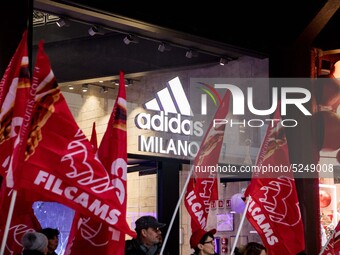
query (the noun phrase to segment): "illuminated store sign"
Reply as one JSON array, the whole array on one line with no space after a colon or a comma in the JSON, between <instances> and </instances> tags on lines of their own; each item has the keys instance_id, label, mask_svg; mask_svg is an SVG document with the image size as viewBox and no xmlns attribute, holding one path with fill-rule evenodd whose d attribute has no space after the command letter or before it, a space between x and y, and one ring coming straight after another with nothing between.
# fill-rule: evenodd
<instances>
[{"instance_id":1,"label":"illuminated store sign","mask_svg":"<svg viewBox=\"0 0 340 255\"><path fill-rule=\"evenodd\" d=\"M135 118L136 125L139 129L150 130L161 133L165 133L169 135L173 134L176 138L171 137L167 138L152 135L152 136L139 135L139 151L176 155L179 156L188 156L193 157L197 154L199 147L199 143L195 141L190 141L190 136L202 137L203 133L203 124L199 121L193 121L192 118L193 114L189 102L178 77L176 77L168 82L169 86L157 92L155 98L145 103L145 109L159 112L158 114L142 113L138 114ZM178 138L180 134L181 139Z\"/></svg>"}]
</instances>

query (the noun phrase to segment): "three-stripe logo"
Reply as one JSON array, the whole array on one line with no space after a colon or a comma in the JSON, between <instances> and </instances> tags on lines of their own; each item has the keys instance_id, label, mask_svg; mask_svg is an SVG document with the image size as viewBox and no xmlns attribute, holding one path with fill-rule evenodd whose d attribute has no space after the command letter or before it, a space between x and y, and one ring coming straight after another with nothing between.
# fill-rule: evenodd
<instances>
[{"instance_id":1,"label":"three-stripe logo","mask_svg":"<svg viewBox=\"0 0 340 255\"><path fill-rule=\"evenodd\" d=\"M180 81L178 77L176 77L169 81L167 87L157 92L155 98L149 101L144 104L144 108L148 110L163 111L167 114L168 113L179 114L187 116L193 116L193 113L187 97Z\"/></svg>"}]
</instances>

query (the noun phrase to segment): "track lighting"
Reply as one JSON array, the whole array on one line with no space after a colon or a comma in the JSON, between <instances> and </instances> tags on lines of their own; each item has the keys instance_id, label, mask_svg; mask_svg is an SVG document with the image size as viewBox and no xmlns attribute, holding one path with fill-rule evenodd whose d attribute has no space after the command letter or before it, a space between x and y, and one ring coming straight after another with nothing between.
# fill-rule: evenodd
<instances>
[{"instance_id":1,"label":"track lighting","mask_svg":"<svg viewBox=\"0 0 340 255\"><path fill-rule=\"evenodd\" d=\"M100 28L96 26L92 26L88 31L89 35L93 36L96 35L104 35L104 32L100 30Z\"/></svg>"},{"instance_id":2,"label":"track lighting","mask_svg":"<svg viewBox=\"0 0 340 255\"><path fill-rule=\"evenodd\" d=\"M60 27L65 27L63 26L68 27L70 24L69 20L65 19L67 18L61 18L57 21L56 22L57 26Z\"/></svg>"},{"instance_id":3,"label":"track lighting","mask_svg":"<svg viewBox=\"0 0 340 255\"><path fill-rule=\"evenodd\" d=\"M133 85L134 81L133 79L126 79L128 78L124 79L124 83L127 88L129 85ZM113 83L117 86L119 86L119 80L115 80L111 82Z\"/></svg>"},{"instance_id":4,"label":"track lighting","mask_svg":"<svg viewBox=\"0 0 340 255\"><path fill-rule=\"evenodd\" d=\"M108 91L108 87L103 87L105 86L101 87L100 92L103 93L107 93Z\"/></svg>"},{"instance_id":5,"label":"track lighting","mask_svg":"<svg viewBox=\"0 0 340 255\"><path fill-rule=\"evenodd\" d=\"M170 51L171 50L171 46L169 44L162 42L161 42L158 47L158 51L162 52L166 51Z\"/></svg>"},{"instance_id":6,"label":"track lighting","mask_svg":"<svg viewBox=\"0 0 340 255\"><path fill-rule=\"evenodd\" d=\"M82 87L82 92L87 92L88 90L88 85L87 84L83 84Z\"/></svg>"},{"instance_id":7,"label":"track lighting","mask_svg":"<svg viewBox=\"0 0 340 255\"><path fill-rule=\"evenodd\" d=\"M224 65L226 64L226 59L221 57L220 60L219 64L223 66Z\"/></svg>"},{"instance_id":8,"label":"track lighting","mask_svg":"<svg viewBox=\"0 0 340 255\"><path fill-rule=\"evenodd\" d=\"M126 45L133 43L137 44L140 40L144 43L145 40L152 41L159 52L163 52L173 50L171 48L180 49L183 55L190 59L199 56L199 54L212 56L216 58L216 63L219 58L219 64L222 65L229 64L227 63L236 59L235 57L229 57L226 55L221 55L224 57L221 57L220 53L215 53L214 51L206 50L193 45L187 45L173 41L169 39L154 37L150 34L151 37L144 35L134 35L135 32L124 29L113 28L102 23L88 22L78 20L74 17L70 17L66 15L64 16L54 16L47 20L50 22L51 21L59 27L67 27L74 24L74 23L79 22L87 27L89 36L104 35L113 31L121 36L121 38ZM35 20L33 26L41 24L41 19L49 18L43 13L34 11L34 18ZM47 24L43 20L43 24Z\"/></svg>"},{"instance_id":9,"label":"track lighting","mask_svg":"<svg viewBox=\"0 0 340 255\"><path fill-rule=\"evenodd\" d=\"M192 51L190 50L188 50L185 55L187 58L192 58Z\"/></svg>"},{"instance_id":10,"label":"track lighting","mask_svg":"<svg viewBox=\"0 0 340 255\"><path fill-rule=\"evenodd\" d=\"M192 50L188 50L185 55L186 57L190 59L190 58L195 57L199 56L198 55L198 53L196 51Z\"/></svg>"},{"instance_id":11,"label":"track lighting","mask_svg":"<svg viewBox=\"0 0 340 255\"><path fill-rule=\"evenodd\" d=\"M134 82L133 79L125 79L125 86L127 87L131 85L133 85Z\"/></svg>"},{"instance_id":12,"label":"track lighting","mask_svg":"<svg viewBox=\"0 0 340 255\"><path fill-rule=\"evenodd\" d=\"M134 35L130 34L126 36L125 36L123 40L126 45L129 45L131 43L139 43L138 37Z\"/></svg>"}]
</instances>

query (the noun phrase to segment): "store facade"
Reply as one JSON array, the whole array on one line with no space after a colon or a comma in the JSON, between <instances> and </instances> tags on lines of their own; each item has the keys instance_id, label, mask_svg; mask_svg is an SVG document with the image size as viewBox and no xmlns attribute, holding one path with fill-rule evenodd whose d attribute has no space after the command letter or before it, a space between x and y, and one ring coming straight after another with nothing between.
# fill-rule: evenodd
<instances>
[{"instance_id":1,"label":"store facade","mask_svg":"<svg viewBox=\"0 0 340 255\"><path fill-rule=\"evenodd\" d=\"M128 192L128 220L132 228L134 220L145 213L157 216L160 221L169 223L187 177L191 161L197 151L197 145L202 138L181 132L168 132L160 124L156 124L156 128L146 123L147 116L153 117L167 121L172 118L183 120L187 117L170 112L167 116L151 107L147 108L145 104L155 99L158 105L162 105L162 101L157 93L165 89L170 93L172 101L178 89L172 91L168 83L178 79L190 105L195 112L199 111L197 92L201 83L211 84L224 81L228 78L253 79L269 77L269 58L244 52L228 50L228 64L223 66L219 65L219 53L209 51L209 45L205 45L199 56L189 60L193 62L182 62L184 58L178 59L178 66L173 57L183 56L187 48L176 42L168 55L160 57L157 51L147 58L156 61L146 66L146 56L137 51L145 46L145 52L149 53L149 44L143 46L143 42L137 45L123 45L130 48L116 51L108 50L110 43L121 43L123 28L119 27L119 31L114 39L99 34L97 40L93 43L89 42L94 38L83 39L69 44L57 41L45 43L52 62L52 67L56 67L55 73L70 108L78 124L85 134L90 137L93 122L96 123L98 137L100 141L105 129L117 92L116 82L119 68L126 72L128 78L125 82L131 84L126 88L128 107L128 151L129 155ZM241 213L233 213L230 204L231 197L240 193L247 187L249 179L238 181L228 178L220 184L220 196L212 208L208 227L217 228L218 252L222 254L229 254L241 217ZM266 127L249 128L238 126L228 128L222 148L220 162L237 166L248 164L254 164ZM182 202L167 243L175 254L190 254L189 242L190 234L190 219ZM331 179L322 179L321 190L331 196L331 203L321 208L322 223L326 229L337 223L337 204L338 190L336 182ZM243 228L239 241L242 245L249 241L261 241L248 222ZM255 91L261 95L255 103L261 108L269 105L270 86L266 84ZM51 22L44 26L56 26L55 22L60 19L61 15L66 16L64 11L60 11L59 6L45 6L47 14L53 7ZM322 152L320 163L339 165L336 156L337 148L329 152ZM76 53L81 43L91 54L85 55L78 53L76 64L73 61L72 48ZM143 72L135 71L134 67L139 59L143 59ZM53 65L55 57L63 51L64 60ZM157 38L153 43L157 46L161 40L162 34L155 33ZM83 59L88 59L79 72L73 65L82 65ZM33 29L33 36L37 40L44 35L41 31L35 35ZM161 62L167 63L169 59L173 60L172 64L162 66ZM72 80L72 73L80 75L77 80ZM81 88L85 84L88 88L87 92L83 92ZM148 42L151 38L150 34L145 34ZM92 23L91 19L87 19L85 25ZM96 66L96 62L103 62L105 64ZM92 19L98 23L98 15ZM45 2L38 2L39 8ZM70 91L71 86L77 89ZM217 108L210 107L212 112ZM333 60L331 66L337 62ZM105 94L104 87L108 90Z\"/></svg>"},{"instance_id":2,"label":"store facade","mask_svg":"<svg viewBox=\"0 0 340 255\"><path fill-rule=\"evenodd\" d=\"M221 66L217 64L207 68L194 68L146 75L126 88L128 113L128 149L130 164L128 171L128 218L132 228L135 220L142 215L147 214L155 215L164 222L170 222L187 176L190 163L195 158L201 137L195 140L188 135L184 135L176 129L177 123L173 132L165 131L161 124L174 118L173 122L186 117L170 113L166 114L162 111L149 110L144 108L146 103L156 97L158 92L168 88L171 81L178 81L181 86L172 91L178 93L182 87L185 95L190 99L190 81L192 81L191 89L197 90L198 81L214 80L232 76L237 77L241 75L238 70L243 70L249 67L260 77L267 76L268 60L245 57L231 62L226 66ZM64 95L78 123L87 135L91 135L92 125L95 121L99 142L106 128L106 124L111 111L117 89L111 89L106 93L101 93L101 87L89 84L88 92L74 93L70 92L69 84L62 86ZM226 132L231 134L226 135L221 156L227 164L240 165L248 159L254 162L265 128L251 129L245 130L243 125L229 127ZM171 237L172 247L179 244L183 254L190 253L189 242L191 231L189 217L182 203L177 224L173 225L171 233L176 232L177 240ZM214 212L220 214L231 210L230 205L227 205L226 200L230 200L232 195L241 192L246 186L248 178L241 183L233 182L221 184L221 200L223 204L218 206ZM227 232L218 233L226 239L236 234L240 214L235 214L235 222L231 223L234 227ZM147 116L149 122L157 117L162 122L151 122L159 128L146 128L151 124L145 121ZM264 94L268 92L268 87L258 88L260 93ZM245 141L253 138L258 140L252 146ZM216 224L216 220L212 220L211 227ZM217 215L212 215L212 219L217 219ZM165 189L161 185L166 185L169 189ZM256 78L254 74L252 78Z\"/></svg>"}]
</instances>

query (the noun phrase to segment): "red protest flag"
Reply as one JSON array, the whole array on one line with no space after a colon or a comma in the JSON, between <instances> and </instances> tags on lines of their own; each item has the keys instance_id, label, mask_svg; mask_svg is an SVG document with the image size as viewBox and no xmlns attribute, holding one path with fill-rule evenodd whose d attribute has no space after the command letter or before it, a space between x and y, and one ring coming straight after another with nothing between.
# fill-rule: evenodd
<instances>
[{"instance_id":1,"label":"red protest flag","mask_svg":"<svg viewBox=\"0 0 340 255\"><path fill-rule=\"evenodd\" d=\"M11 84L16 82L15 79L18 79L22 65L22 63L27 63L28 65L28 59L27 38L27 30L25 30L22 36L22 38L9 64L6 69L4 74L0 82L0 107L2 107L3 103L11 85ZM15 92L12 88L11 93L15 95Z\"/></svg>"},{"instance_id":2,"label":"red protest flag","mask_svg":"<svg viewBox=\"0 0 340 255\"><path fill-rule=\"evenodd\" d=\"M32 206L33 202L29 200L23 193L19 193L16 198L15 205L12 215L10 226L8 231L8 235L4 252L4 255L21 254L23 248L21 243L21 239L23 235L27 232L32 231L37 231L41 230L41 226L39 222L34 213ZM0 209L1 207L0 216L0 240L3 240L7 218L9 211L11 199L11 195L13 191L11 188L7 188L6 185L2 185L0 193Z\"/></svg>"},{"instance_id":3,"label":"red protest flag","mask_svg":"<svg viewBox=\"0 0 340 255\"><path fill-rule=\"evenodd\" d=\"M269 125L259 153L256 164L258 171L254 172L250 183L244 195L250 199L246 215L247 219L257 231L266 247L269 255L280 255L282 254L293 255L305 250L304 228L301 216L294 178L293 174L290 168L290 164L287 141L283 126L282 125L278 106L274 116L274 121ZM274 168L282 169L278 171L269 171Z\"/></svg>"},{"instance_id":4,"label":"red protest flag","mask_svg":"<svg viewBox=\"0 0 340 255\"><path fill-rule=\"evenodd\" d=\"M14 115L14 105L21 104L19 103L26 100L26 96L21 94L23 92L27 92L30 84L30 78L28 65L29 63L28 59L27 38L27 29L23 34L21 41L2 78L0 84L0 175L4 177L9 167L10 159L12 154L14 141L16 138L22 122L23 112L21 110ZM17 96L17 91L19 92L19 96Z\"/></svg>"},{"instance_id":5,"label":"red protest flag","mask_svg":"<svg viewBox=\"0 0 340 255\"><path fill-rule=\"evenodd\" d=\"M87 233L85 225L89 221L90 217L86 217L82 218L80 213L76 211L73 220L72 224L68 238L68 242L66 246L66 250L65 254L77 254L78 250L84 248L88 251L89 251L89 249L86 244L84 245L84 240L86 240L86 238L82 239L84 238L81 237ZM93 122L92 130L91 135L90 141L93 147L94 152L96 153L98 149L97 140L97 135L95 122ZM93 235L89 234L87 236L91 237ZM89 227L89 229L93 230L93 229ZM98 223L98 225L100 224L102 223ZM83 251L79 251L82 252L83 254ZM80 231L81 228L81 233ZM78 237L76 236L79 235Z\"/></svg>"},{"instance_id":6,"label":"red protest flag","mask_svg":"<svg viewBox=\"0 0 340 255\"><path fill-rule=\"evenodd\" d=\"M122 213L126 217L126 210L127 196L126 191L127 169L127 138L126 121L127 117L125 84L124 79L124 73L120 71L120 79L119 90L113 110L108 123L108 126L98 149L98 157L105 167L112 175L112 182L115 187L115 191L118 196Z\"/></svg>"},{"instance_id":7,"label":"red protest flag","mask_svg":"<svg viewBox=\"0 0 340 255\"><path fill-rule=\"evenodd\" d=\"M201 171L195 169L208 169L208 167L218 165L219 156L224 136L225 124L216 124L213 120L202 142L199 150L195 158L192 166L195 170L193 175L189 181L184 201L187 210L191 217L191 224L192 232L198 229L204 229L207 223L209 209L211 200L216 200L218 197L218 190L216 173L211 173L208 171ZM228 114L229 108L230 91L227 91L220 105L215 114L214 119L225 119Z\"/></svg>"},{"instance_id":8,"label":"red protest flag","mask_svg":"<svg viewBox=\"0 0 340 255\"><path fill-rule=\"evenodd\" d=\"M124 74L121 70L120 75L119 89L113 110L108 123L108 126L98 149L98 157L105 167L112 175L111 181L115 187L115 191L119 199L120 205L120 210L122 214L121 220L126 221L127 199L127 128L126 124L127 118L127 114L126 95ZM125 254L125 235L116 229L115 233L110 236L112 236L109 242L109 250L115 249L118 254ZM128 234L136 238L136 233L130 230ZM113 230L108 229L109 234Z\"/></svg>"},{"instance_id":9,"label":"red protest flag","mask_svg":"<svg viewBox=\"0 0 340 255\"><path fill-rule=\"evenodd\" d=\"M96 127L96 123L94 121L93 123L91 135L90 141L93 147L95 152L97 152L98 148L97 137Z\"/></svg>"},{"instance_id":10,"label":"red protest flag","mask_svg":"<svg viewBox=\"0 0 340 255\"><path fill-rule=\"evenodd\" d=\"M15 53L10 62L0 83L0 106L1 108L0 115L0 173L3 177L10 168L12 154L16 145L15 141L18 137L23 121L27 101L29 97L30 79L28 64L27 33L27 29L23 34L21 41ZM4 254L12 255L21 253L22 249L21 242L22 235L28 231L36 230L40 230L41 226L35 216L32 208L33 200L28 199L23 193L18 193L15 200L13 200L14 206L10 211L10 205L12 198L13 189L7 187L8 182L1 185L0 198L0 240L6 242L3 250ZM7 220L10 220L9 229L6 229Z\"/></svg>"},{"instance_id":11,"label":"red protest flag","mask_svg":"<svg viewBox=\"0 0 340 255\"><path fill-rule=\"evenodd\" d=\"M115 191L119 197L120 205L119 209L122 213L121 220L126 220L126 202L127 158L127 143L126 120L127 116L126 103L126 96L124 80L124 75L121 71L120 76L119 90L113 110L110 117L106 131L102 139L98 152L98 157L109 173L111 173L111 180L115 187ZM68 243L67 254L80 254L89 253L112 254L112 251L119 255L125 254L125 233L89 217L81 217L75 219L72 229L72 237L76 231L75 237L70 239ZM77 225L77 230L74 229Z\"/></svg>"},{"instance_id":12,"label":"red protest flag","mask_svg":"<svg viewBox=\"0 0 340 255\"><path fill-rule=\"evenodd\" d=\"M50 66L49 60L43 49L42 41L39 46L30 94L34 95L34 100L28 102L26 114L23 125L25 129L20 130L20 149L17 154L16 167L13 163L14 188L19 189L25 189L41 195L42 199L61 203L87 216L93 217L108 224L125 233L130 231L125 219L121 220L123 211L120 211L120 202L109 174L93 152L92 145L77 125L58 86Z\"/></svg>"}]
</instances>

